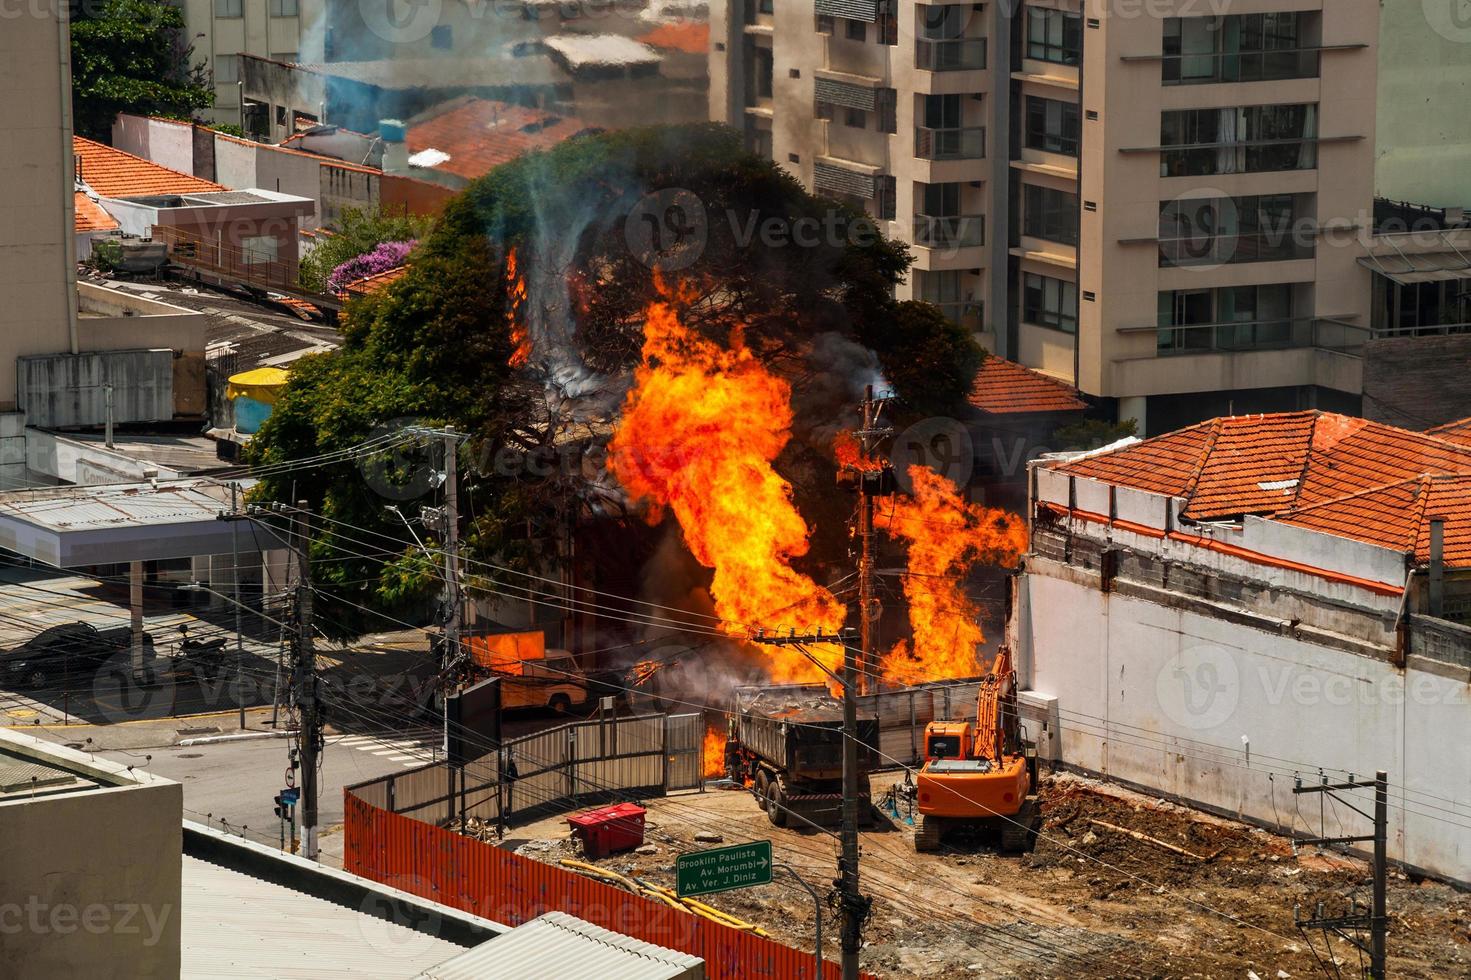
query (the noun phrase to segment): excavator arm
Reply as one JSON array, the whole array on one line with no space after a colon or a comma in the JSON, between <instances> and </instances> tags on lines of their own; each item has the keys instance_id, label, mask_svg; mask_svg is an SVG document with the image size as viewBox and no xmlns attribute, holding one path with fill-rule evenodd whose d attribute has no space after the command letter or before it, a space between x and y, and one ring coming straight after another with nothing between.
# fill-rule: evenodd
<instances>
[{"instance_id":1,"label":"excavator arm","mask_svg":"<svg viewBox=\"0 0 1471 980\"><path fill-rule=\"evenodd\" d=\"M981 682L978 692L975 738L975 756L998 762L1007 748L1015 742L1010 731L1016 720L1016 673L1009 647L1000 646L990 671Z\"/></svg>"}]
</instances>

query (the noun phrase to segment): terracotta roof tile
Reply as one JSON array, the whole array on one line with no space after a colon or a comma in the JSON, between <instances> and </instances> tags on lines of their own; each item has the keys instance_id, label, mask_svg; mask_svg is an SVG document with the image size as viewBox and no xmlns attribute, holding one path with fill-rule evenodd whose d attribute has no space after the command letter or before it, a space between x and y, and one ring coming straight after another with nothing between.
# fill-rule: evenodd
<instances>
[{"instance_id":1,"label":"terracotta roof tile","mask_svg":"<svg viewBox=\"0 0 1471 980\"><path fill-rule=\"evenodd\" d=\"M171 169L122 151L79 136L73 136L73 152L80 160L80 178L97 193L104 197L121 198L153 195L213 192L227 190L222 185Z\"/></svg>"},{"instance_id":2,"label":"terracotta roof tile","mask_svg":"<svg viewBox=\"0 0 1471 980\"><path fill-rule=\"evenodd\" d=\"M707 53L709 46L709 23L689 21L677 23L666 23L637 38L638 41L655 48L680 51L686 53L703 55Z\"/></svg>"},{"instance_id":3,"label":"terracotta roof tile","mask_svg":"<svg viewBox=\"0 0 1471 980\"><path fill-rule=\"evenodd\" d=\"M557 115L543 110L490 100L470 99L438 115L409 127L405 140L412 155L434 148L449 157L431 169L472 180L481 177L495 167L514 159L533 149L548 148L593 127L578 118Z\"/></svg>"},{"instance_id":4,"label":"terracotta roof tile","mask_svg":"<svg viewBox=\"0 0 1471 980\"><path fill-rule=\"evenodd\" d=\"M1059 470L1121 486L1187 498L1183 516L1197 520L1227 519L1246 514L1272 515L1345 498L1424 475L1471 475L1471 446L1458 445L1434 436L1331 413L1300 412L1220 418L1105 453L1058 465Z\"/></svg>"},{"instance_id":5,"label":"terracotta roof tile","mask_svg":"<svg viewBox=\"0 0 1471 980\"><path fill-rule=\"evenodd\" d=\"M987 356L976 376L968 400L973 407L990 414L1073 412L1085 410L1088 406L1072 387L1018 364L997 356Z\"/></svg>"},{"instance_id":6,"label":"terracotta roof tile","mask_svg":"<svg viewBox=\"0 0 1471 980\"><path fill-rule=\"evenodd\" d=\"M1431 518L1444 517L1444 561L1450 567L1471 567L1471 475L1447 476L1424 475L1323 503L1311 505L1276 515L1276 520L1413 554L1417 564L1428 564Z\"/></svg>"},{"instance_id":7,"label":"terracotta roof tile","mask_svg":"<svg viewBox=\"0 0 1471 980\"><path fill-rule=\"evenodd\" d=\"M84 192L78 191L74 193L74 229L76 233L103 232L117 229L121 226L114 218Z\"/></svg>"},{"instance_id":8,"label":"terracotta roof tile","mask_svg":"<svg viewBox=\"0 0 1471 980\"><path fill-rule=\"evenodd\" d=\"M1471 445L1471 418L1466 418L1427 430L1427 434L1449 441L1464 445Z\"/></svg>"},{"instance_id":9,"label":"terracotta roof tile","mask_svg":"<svg viewBox=\"0 0 1471 980\"><path fill-rule=\"evenodd\" d=\"M409 267L404 265L362 278L349 283L339 292L339 296L344 299L350 296L360 296L376 293L402 278L408 271Z\"/></svg>"}]
</instances>

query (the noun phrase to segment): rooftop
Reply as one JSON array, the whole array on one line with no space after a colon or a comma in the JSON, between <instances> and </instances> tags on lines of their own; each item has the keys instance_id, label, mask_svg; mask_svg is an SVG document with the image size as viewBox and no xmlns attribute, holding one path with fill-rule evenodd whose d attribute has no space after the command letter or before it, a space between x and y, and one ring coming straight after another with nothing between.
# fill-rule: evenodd
<instances>
[{"instance_id":1,"label":"rooftop","mask_svg":"<svg viewBox=\"0 0 1471 980\"><path fill-rule=\"evenodd\" d=\"M1421 433L1331 413L1308 411L1218 418L1171 433L1050 465L1060 472L1115 485L1185 499L1180 516L1195 521L1229 520L1252 514L1414 554L1423 561L1427 556L1429 519L1434 516L1446 516L1446 556L1471 565L1471 445L1460 445L1429 433Z\"/></svg>"},{"instance_id":2,"label":"rooftop","mask_svg":"<svg viewBox=\"0 0 1471 980\"><path fill-rule=\"evenodd\" d=\"M1449 441L1464 445L1471 446L1471 418L1466 418L1427 430L1427 434Z\"/></svg>"},{"instance_id":3,"label":"rooftop","mask_svg":"<svg viewBox=\"0 0 1471 980\"><path fill-rule=\"evenodd\" d=\"M975 378L968 401L976 409L991 414L1008 414L1070 412L1085 410L1088 406L1071 386L999 356L987 356Z\"/></svg>"},{"instance_id":4,"label":"rooftop","mask_svg":"<svg viewBox=\"0 0 1471 980\"><path fill-rule=\"evenodd\" d=\"M610 34L592 35L579 35L568 34L547 37L544 42L547 47L561 57L571 69L595 66L626 66L661 63L662 59L660 55L647 45L621 35Z\"/></svg>"},{"instance_id":5,"label":"rooftop","mask_svg":"<svg viewBox=\"0 0 1471 980\"><path fill-rule=\"evenodd\" d=\"M120 198L150 195L191 194L227 191L222 185L171 169L125 152L79 136L73 136L73 149L77 162L77 178L103 197Z\"/></svg>"},{"instance_id":6,"label":"rooftop","mask_svg":"<svg viewBox=\"0 0 1471 980\"><path fill-rule=\"evenodd\" d=\"M709 26L706 22L684 21L663 24L636 39L640 42L658 49L672 50L690 54L705 55L709 48Z\"/></svg>"},{"instance_id":7,"label":"rooftop","mask_svg":"<svg viewBox=\"0 0 1471 980\"><path fill-rule=\"evenodd\" d=\"M340 293L344 297L370 295L379 292L406 275L409 269L409 265L404 265L368 276L347 284Z\"/></svg>"},{"instance_id":8,"label":"rooftop","mask_svg":"<svg viewBox=\"0 0 1471 980\"><path fill-rule=\"evenodd\" d=\"M119 223L96 202L83 191L75 191L74 196L74 229L76 233L103 232L119 229Z\"/></svg>"},{"instance_id":9,"label":"rooftop","mask_svg":"<svg viewBox=\"0 0 1471 980\"><path fill-rule=\"evenodd\" d=\"M540 980L547 977L597 977L603 980L698 980L704 977L703 961L698 957L638 940L600 927L560 911L551 911L422 973L417 980Z\"/></svg>"},{"instance_id":10,"label":"rooftop","mask_svg":"<svg viewBox=\"0 0 1471 980\"><path fill-rule=\"evenodd\" d=\"M292 69L353 81L387 90L446 87L460 90L566 84L570 81L565 73L546 55L530 55L516 58L436 58L289 64Z\"/></svg>"},{"instance_id":11,"label":"rooftop","mask_svg":"<svg viewBox=\"0 0 1471 980\"><path fill-rule=\"evenodd\" d=\"M411 161L422 168L451 173L469 180L483 176L496 166L514 159L532 149L547 148L593 127L578 118L499 101L471 98L450 103L446 108L411 124L406 135L407 148L417 158ZM438 151L431 163L429 151Z\"/></svg>"}]
</instances>

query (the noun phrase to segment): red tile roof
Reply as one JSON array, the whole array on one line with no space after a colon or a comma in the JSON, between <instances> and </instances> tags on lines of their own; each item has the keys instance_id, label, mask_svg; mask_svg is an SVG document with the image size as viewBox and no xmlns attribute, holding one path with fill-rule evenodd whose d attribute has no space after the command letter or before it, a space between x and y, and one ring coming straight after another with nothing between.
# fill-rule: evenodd
<instances>
[{"instance_id":1,"label":"red tile roof","mask_svg":"<svg viewBox=\"0 0 1471 980\"><path fill-rule=\"evenodd\" d=\"M1118 485L1188 499L1182 516L1198 520L1233 518L1245 514L1268 515L1335 500L1427 474L1471 474L1471 446L1456 445L1438 437L1339 415L1314 411L1219 418L1125 447L1058 465L1061 471Z\"/></svg>"},{"instance_id":2,"label":"red tile roof","mask_svg":"<svg viewBox=\"0 0 1471 980\"><path fill-rule=\"evenodd\" d=\"M77 190L74 194L74 229L76 233L101 232L114 230L120 227L118 222L96 202L83 192Z\"/></svg>"},{"instance_id":3,"label":"red tile roof","mask_svg":"<svg viewBox=\"0 0 1471 980\"><path fill-rule=\"evenodd\" d=\"M1417 564L1428 564L1431 518L1444 517L1444 562L1451 567L1471 567L1471 476L1423 476L1368 490L1332 501L1307 506L1276 515L1275 520L1412 554Z\"/></svg>"},{"instance_id":4,"label":"red tile roof","mask_svg":"<svg viewBox=\"0 0 1471 980\"><path fill-rule=\"evenodd\" d=\"M637 38L640 42L656 48L681 51L686 53L703 55L707 53L709 46L709 23L689 21L685 22L664 24Z\"/></svg>"},{"instance_id":5,"label":"red tile roof","mask_svg":"<svg viewBox=\"0 0 1471 980\"><path fill-rule=\"evenodd\" d=\"M1085 410L1088 406L1072 387L1018 364L997 356L987 356L976 376L968 400L974 408L993 414L1072 412Z\"/></svg>"},{"instance_id":6,"label":"red tile roof","mask_svg":"<svg viewBox=\"0 0 1471 980\"><path fill-rule=\"evenodd\" d=\"M1460 420L1427 430L1427 434L1449 441L1465 445L1471 445L1471 417Z\"/></svg>"},{"instance_id":7,"label":"red tile roof","mask_svg":"<svg viewBox=\"0 0 1471 980\"><path fill-rule=\"evenodd\" d=\"M116 198L156 195L213 192L227 190L222 185L171 169L122 151L79 136L73 136L74 155L79 158L79 177L100 196Z\"/></svg>"},{"instance_id":8,"label":"red tile roof","mask_svg":"<svg viewBox=\"0 0 1471 980\"><path fill-rule=\"evenodd\" d=\"M434 117L410 126L406 135L409 153L416 154L432 148L448 155L449 159L431 168L472 180L482 176L498 165L512 160L533 149L548 148L593 127L578 118L557 115L543 110L490 100L469 99Z\"/></svg>"},{"instance_id":9,"label":"red tile roof","mask_svg":"<svg viewBox=\"0 0 1471 980\"><path fill-rule=\"evenodd\" d=\"M404 265L362 278L349 283L339 291L339 296L345 299L351 296L369 295L380 291L403 277L408 271L409 267Z\"/></svg>"}]
</instances>

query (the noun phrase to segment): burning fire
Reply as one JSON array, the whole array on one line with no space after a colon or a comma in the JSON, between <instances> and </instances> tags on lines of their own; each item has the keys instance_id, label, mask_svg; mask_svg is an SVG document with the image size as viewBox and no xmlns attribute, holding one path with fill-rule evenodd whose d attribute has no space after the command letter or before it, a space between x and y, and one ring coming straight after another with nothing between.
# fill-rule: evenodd
<instances>
[{"instance_id":1,"label":"burning fire","mask_svg":"<svg viewBox=\"0 0 1471 980\"><path fill-rule=\"evenodd\" d=\"M834 440L833 447L834 457L840 468L849 468L862 471L874 471L880 469L882 464L878 461L864 454L858 438L850 431L840 431Z\"/></svg>"},{"instance_id":2,"label":"burning fire","mask_svg":"<svg viewBox=\"0 0 1471 980\"><path fill-rule=\"evenodd\" d=\"M727 736L725 732L717 728L707 728L703 743L703 777L708 778L719 778L726 775L725 752L727 741Z\"/></svg>"},{"instance_id":3,"label":"burning fire","mask_svg":"<svg viewBox=\"0 0 1471 980\"><path fill-rule=\"evenodd\" d=\"M735 329L724 347L703 337L682 324L674 305L681 298L661 284L664 296L647 309L641 362L610 446L610 467L631 497L646 504L651 524L672 511L694 558L714 572L710 593L726 633L743 637L757 626L834 631L843 624L845 608L829 591L792 567L791 561L807 553L810 531L792 502L792 486L775 471L772 463L789 440L792 417L790 386L762 365ZM771 679L782 682L822 680L820 671L799 654L786 648L771 648ZM814 647L812 653L830 665L842 657L835 647Z\"/></svg>"},{"instance_id":4,"label":"burning fire","mask_svg":"<svg viewBox=\"0 0 1471 980\"><path fill-rule=\"evenodd\" d=\"M515 347L507 362L512 368L520 368L528 363L532 350L531 338L521 315L521 310L527 296L527 288L524 276L518 270L517 250L513 247L506 252L505 278L508 301L505 317Z\"/></svg>"},{"instance_id":5,"label":"burning fire","mask_svg":"<svg viewBox=\"0 0 1471 980\"><path fill-rule=\"evenodd\" d=\"M627 677L630 687L640 687L662 668L667 665L663 662L650 660L644 660L636 663L629 669Z\"/></svg>"},{"instance_id":6,"label":"burning fire","mask_svg":"<svg viewBox=\"0 0 1471 980\"><path fill-rule=\"evenodd\" d=\"M962 592L961 581L978 561L1014 567L1026 548L1026 527L1019 515L970 503L960 497L953 482L929 469L916 465L909 468L914 492L911 498L898 498L876 516L876 524L892 536L908 543L907 573L902 580L914 640L897 643L883 659L879 668L887 680L906 685L936 679L972 676L977 673L976 648L984 640L977 605Z\"/></svg>"}]
</instances>

